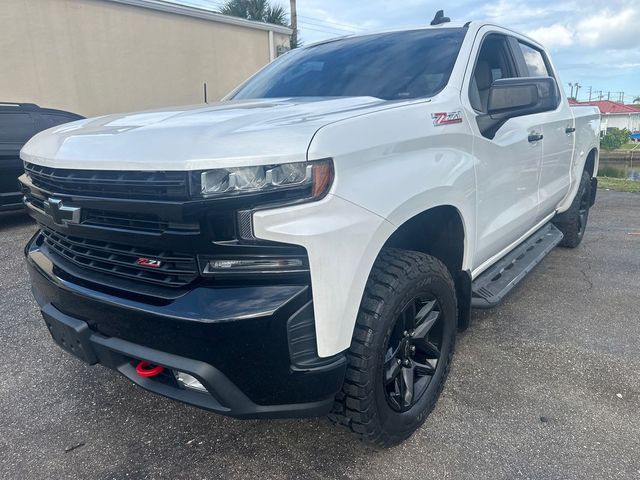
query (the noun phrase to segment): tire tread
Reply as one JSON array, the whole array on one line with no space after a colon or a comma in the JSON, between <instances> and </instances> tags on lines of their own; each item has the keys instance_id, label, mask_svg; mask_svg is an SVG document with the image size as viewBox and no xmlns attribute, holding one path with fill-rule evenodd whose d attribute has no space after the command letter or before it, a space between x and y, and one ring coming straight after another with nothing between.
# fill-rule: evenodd
<instances>
[{"instance_id":1,"label":"tire tread","mask_svg":"<svg viewBox=\"0 0 640 480\"><path fill-rule=\"evenodd\" d=\"M376 367L376 358L375 354L365 355L373 350L372 340L382 314L386 297L396 293L402 281L415 279L426 273L435 274L446 280L451 290L455 292L455 287L449 271L443 263L435 258L421 253L391 248L385 248L377 259L365 289L361 308L358 315L350 349L347 353L348 366L342 391L337 396L329 418L335 423L346 427L366 442L381 447L388 447L399 443L410 436L412 431L401 437L390 438L379 428L375 404L368 372ZM435 397L427 409L431 410L446 380L454 349L450 348L446 369L440 380Z\"/></svg>"}]
</instances>

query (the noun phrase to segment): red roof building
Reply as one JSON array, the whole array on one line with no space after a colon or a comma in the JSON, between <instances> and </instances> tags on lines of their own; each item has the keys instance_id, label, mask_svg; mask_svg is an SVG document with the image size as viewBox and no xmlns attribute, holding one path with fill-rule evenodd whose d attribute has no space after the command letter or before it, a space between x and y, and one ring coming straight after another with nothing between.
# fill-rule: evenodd
<instances>
[{"instance_id":1,"label":"red roof building","mask_svg":"<svg viewBox=\"0 0 640 480\"><path fill-rule=\"evenodd\" d=\"M606 100L599 100L601 101L581 102L576 102L576 104L581 105L586 105L597 106L600 110L602 114L618 114L637 113L639 109L632 107L634 106L627 105L617 102Z\"/></svg>"},{"instance_id":2,"label":"red roof building","mask_svg":"<svg viewBox=\"0 0 640 480\"><path fill-rule=\"evenodd\" d=\"M572 99L569 99L571 105L582 105L597 106L601 113L601 129L606 132L608 128L628 129L631 133L640 131L640 106L634 106L608 100L580 102Z\"/></svg>"}]
</instances>

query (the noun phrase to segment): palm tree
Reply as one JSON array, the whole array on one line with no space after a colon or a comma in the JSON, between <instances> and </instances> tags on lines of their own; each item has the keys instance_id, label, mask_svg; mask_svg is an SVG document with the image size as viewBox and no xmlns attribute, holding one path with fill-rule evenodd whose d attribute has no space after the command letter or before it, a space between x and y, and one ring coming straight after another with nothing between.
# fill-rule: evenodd
<instances>
[{"instance_id":1,"label":"palm tree","mask_svg":"<svg viewBox=\"0 0 640 480\"><path fill-rule=\"evenodd\" d=\"M220 10L220 13L227 15L234 16L256 21L288 26L287 11L280 5L273 5L267 0L227 0Z\"/></svg>"}]
</instances>

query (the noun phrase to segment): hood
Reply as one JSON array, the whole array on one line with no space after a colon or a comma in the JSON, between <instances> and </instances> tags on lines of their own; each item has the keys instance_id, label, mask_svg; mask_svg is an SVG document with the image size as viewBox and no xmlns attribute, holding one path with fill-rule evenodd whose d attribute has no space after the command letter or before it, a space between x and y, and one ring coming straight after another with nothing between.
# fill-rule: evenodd
<instances>
[{"instance_id":1,"label":"hood","mask_svg":"<svg viewBox=\"0 0 640 480\"><path fill-rule=\"evenodd\" d=\"M208 168L282 163L306 160L308 146L316 131L324 125L382 107L388 102L370 97L349 97L324 99L280 99L229 101L201 106L182 107L128 114L112 115L78 121L49 129L34 136L22 149L21 158L27 162L58 168L105 170L195 170Z\"/></svg>"}]
</instances>

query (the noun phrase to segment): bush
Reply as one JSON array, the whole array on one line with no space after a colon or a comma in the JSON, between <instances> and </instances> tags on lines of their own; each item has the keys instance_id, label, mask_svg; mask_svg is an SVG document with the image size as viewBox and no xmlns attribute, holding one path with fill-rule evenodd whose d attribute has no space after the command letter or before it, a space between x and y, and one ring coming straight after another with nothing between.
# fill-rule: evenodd
<instances>
[{"instance_id":1,"label":"bush","mask_svg":"<svg viewBox=\"0 0 640 480\"><path fill-rule=\"evenodd\" d=\"M621 178L625 178L625 173L623 169L618 168L610 166L603 166L601 165L598 170L598 177Z\"/></svg>"},{"instance_id":2,"label":"bush","mask_svg":"<svg viewBox=\"0 0 640 480\"><path fill-rule=\"evenodd\" d=\"M630 133L627 129L609 128L605 136L601 140L601 148L605 150L614 150L619 148L630 140Z\"/></svg>"}]
</instances>

